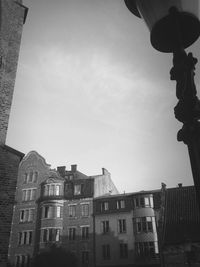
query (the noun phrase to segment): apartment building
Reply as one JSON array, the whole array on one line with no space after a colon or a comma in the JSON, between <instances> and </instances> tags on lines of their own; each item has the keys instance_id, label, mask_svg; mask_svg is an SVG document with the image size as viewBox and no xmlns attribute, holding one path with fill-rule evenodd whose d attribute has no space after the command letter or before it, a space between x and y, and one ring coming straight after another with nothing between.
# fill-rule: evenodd
<instances>
[{"instance_id":1,"label":"apartment building","mask_svg":"<svg viewBox=\"0 0 200 267\"><path fill-rule=\"evenodd\" d=\"M154 209L154 196L152 191L146 192L142 192L103 197L95 198L94 201L94 214L95 236L95 264L97 267L104 266L159 266L160 261L159 258L158 239L156 225L156 215Z\"/></svg>"},{"instance_id":2,"label":"apartment building","mask_svg":"<svg viewBox=\"0 0 200 267\"><path fill-rule=\"evenodd\" d=\"M43 157L33 150L24 157L20 165L17 184L15 201L9 250L9 262L17 266L29 266L32 258L41 250L55 244L63 247L75 253L79 261L79 266L93 266L94 261L93 242L93 198L108 194L117 194L118 192L110 177L109 173L106 169L102 168L102 174L95 176L88 176L78 171L77 166L72 164L70 170L66 170L65 166L58 167L57 170L52 170Z\"/></svg>"}]
</instances>

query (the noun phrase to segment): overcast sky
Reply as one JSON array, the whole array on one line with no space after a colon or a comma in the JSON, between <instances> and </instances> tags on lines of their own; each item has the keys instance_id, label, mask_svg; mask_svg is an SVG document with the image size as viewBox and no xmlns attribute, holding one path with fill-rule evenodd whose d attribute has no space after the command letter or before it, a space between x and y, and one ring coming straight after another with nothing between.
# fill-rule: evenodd
<instances>
[{"instance_id":1,"label":"overcast sky","mask_svg":"<svg viewBox=\"0 0 200 267\"><path fill-rule=\"evenodd\" d=\"M161 182L165 182L169 188L181 182L185 185L193 184L187 149L185 145L176 141L177 131L181 128L181 124L174 118L173 109L177 101L175 95L175 82L170 81L169 72L171 67L172 55L160 53L152 48L148 30L142 21L131 14L121 0L25 0L24 3L29 9L27 20L24 26L14 95L7 140L7 144L25 153L35 150L42 155L53 168L64 165L69 169L71 164L77 164L79 170L88 175L100 174L102 166L110 171L114 182L120 192L132 192L140 190L156 189L160 188ZM199 57L200 42L198 41L189 50ZM196 75L196 84L199 89L199 75ZM196 73L200 73L199 65Z\"/></svg>"}]
</instances>

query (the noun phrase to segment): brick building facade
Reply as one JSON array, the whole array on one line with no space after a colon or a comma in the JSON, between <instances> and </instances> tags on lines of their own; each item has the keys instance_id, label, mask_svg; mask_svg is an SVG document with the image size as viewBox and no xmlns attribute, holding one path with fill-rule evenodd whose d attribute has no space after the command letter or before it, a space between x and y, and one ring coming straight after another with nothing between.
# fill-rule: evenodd
<instances>
[{"instance_id":1,"label":"brick building facade","mask_svg":"<svg viewBox=\"0 0 200 267\"><path fill-rule=\"evenodd\" d=\"M22 5L22 1L6 0L0 0L0 16L1 20L0 27L0 199L0 243L0 266L2 267L6 266L7 261L8 247L10 235L13 208L17 177L18 173L18 166L24 154L8 146L5 145L11 106L14 88L18 59L22 30L27 14L27 8Z\"/></svg>"},{"instance_id":2,"label":"brick building facade","mask_svg":"<svg viewBox=\"0 0 200 267\"><path fill-rule=\"evenodd\" d=\"M12 217L13 211L13 207L15 196L16 184L19 164L24 155L20 152L13 149L5 145L0 147L0 266L2 267L6 266L7 260L9 242L11 227Z\"/></svg>"},{"instance_id":3,"label":"brick building facade","mask_svg":"<svg viewBox=\"0 0 200 267\"><path fill-rule=\"evenodd\" d=\"M44 249L48 249L54 244L74 253L78 260L78 267L118 267L138 266L145 267L172 266L176 267L190 264L190 266L199 266L200 245L200 237L198 233L200 222L194 187L173 188L167 189L163 186L161 190L144 191L126 194L119 194L111 179L110 174L106 169L102 168L102 174L94 176L88 176L80 172L75 165L71 165L71 169L67 170L65 166L61 166L56 169L51 169L50 165L46 163L45 159L35 151L31 151L22 159L19 168L11 233L8 257L11 264L17 267L28 267L35 255Z\"/></svg>"},{"instance_id":4,"label":"brick building facade","mask_svg":"<svg viewBox=\"0 0 200 267\"><path fill-rule=\"evenodd\" d=\"M79 260L79 266L93 266L94 261L93 242L93 236L94 232L93 223L93 202L94 196L98 197L107 194L117 194L118 192L110 177L109 173L106 169L102 169L102 174L95 176L88 176L78 171L76 165L71 165L71 170L66 170L64 166L58 167L57 170L51 170L49 165L45 161L37 152L32 151L23 159L20 165L19 170L13 216L13 220L9 252L9 262L18 266L22 266L29 265L31 259L42 249L47 248L54 243L74 252Z\"/></svg>"}]
</instances>

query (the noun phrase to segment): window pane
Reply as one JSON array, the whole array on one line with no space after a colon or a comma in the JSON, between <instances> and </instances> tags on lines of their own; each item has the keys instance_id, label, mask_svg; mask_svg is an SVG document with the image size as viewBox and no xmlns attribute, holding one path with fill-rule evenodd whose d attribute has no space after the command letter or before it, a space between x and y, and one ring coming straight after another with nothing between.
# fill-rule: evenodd
<instances>
[{"instance_id":1,"label":"window pane","mask_svg":"<svg viewBox=\"0 0 200 267\"><path fill-rule=\"evenodd\" d=\"M140 199L140 206L143 207L144 207L145 203L144 198L142 196Z\"/></svg>"},{"instance_id":2,"label":"window pane","mask_svg":"<svg viewBox=\"0 0 200 267\"><path fill-rule=\"evenodd\" d=\"M154 207L153 198L154 197L150 196L150 205L153 209Z\"/></svg>"},{"instance_id":3,"label":"window pane","mask_svg":"<svg viewBox=\"0 0 200 267\"><path fill-rule=\"evenodd\" d=\"M82 204L81 207L81 212L82 216L89 216L89 205L87 204Z\"/></svg>"},{"instance_id":4,"label":"window pane","mask_svg":"<svg viewBox=\"0 0 200 267\"><path fill-rule=\"evenodd\" d=\"M36 198L36 189L32 189L31 200L35 200Z\"/></svg>"},{"instance_id":5,"label":"window pane","mask_svg":"<svg viewBox=\"0 0 200 267\"><path fill-rule=\"evenodd\" d=\"M29 190L26 190L26 195L25 199L26 201L30 200L31 194L31 189L27 189Z\"/></svg>"},{"instance_id":6,"label":"window pane","mask_svg":"<svg viewBox=\"0 0 200 267\"><path fill-rule=\"evenodd\" d=\"M75 217L76 215L76 206L75 205L71 205L70 207L69 205L69 216L71 217Z\"/></svg>"},{"instance_id":7,"label":"window pane","mask_svg":"<svg viewBox=\"0 0 200 267\"><path fill-rule=\"evenodd\" d=\"M33 173L32 170L29 174L28 178L28 182L32 182L33 180Z\"/></svg>"},{"instance_id":8,"label":"window pane","mask_svg":"<svg viewBox=\"0 0 200 267\"><path fill-rule=\"evenodd\" d=\"M61 208L62 207L58 206L56 208L56 217L59 218L61 217Z\"/></svg>"},{"instance_id":9,"label":"window pane","mask_svg":"<svg viewBox=\"0 0 200 267\"><path fill-rule=\"evenodd\" d=\"M52 184L50 185L49 186L49 194L51 197L54 193L54 185Z\"/></svg>"},{"instance_id":10,"label":"window pane","mask_svg":"<svg viewBox=\"0 0 200 267\"><path fill-rule=\"evenodd\" d=\"M29 210L27 208L24 212L24 221L26 221L27 223L29 216Z\"/></svg>"},{"instance_id":11,"label":"window pane","mask_svg":"<svg viewBox=\"0 0 200 267\"><path fill-rule=\"evenodd\" d=\"M139 199L137 198L136 197L135 202L136 207L139 207Z\"/></svg>"},{"instance_id":12,"label":"window pane","mask_svg":"<svg viewBox=\"0 0 200 267\"><path fill-rule=\"evenodd\" d=\"M74 188L74 195L80 195L81 193L81 185L75 185Z\"/></svg>"},{"instance_id":13,"label":"window pane","mask_svg":"<svg viewBox=\"0 0 200 267\"><path fill-rule=\"evenodd\" d=\"M59 241L60 239L60 229L56 229L56 232L55 241Z\"/></svg>"},{"instance_id":14,"label":"window pane","mask_svg":"<svg viewBox=\"0 0 200 267\"><path fill-rule=\"evenodd\" d=\"M60 195L60 185L56 185L56 190L55 195Z\"/></svg>"},{"instance_id":15,"label":"window pane","mask_svg":"<svg viewBox=\"0 0 200 267\"><path fill-rule=\"evenodd\" d=\"M145 206L147 207L150 206L149 199L150 198L146 197L144 198L145 202Z\"/></svg>"},{"instance_id":16,"label":"window pane","mask_svg":"<svg viewBox=\"0 0 200 267\"><path fill-rule=\"evenodd\" d=\"M30 209L29 212L28 222L29 221L33 221L34 219L34 209Z\"/></svg>"},{"instance_id":17,"label":"window pane","mask_svg":"<svg viewBox=\"0 0 200 267\"><path fill-rule=\"evenodd\" d=\"M28 174L26 172L24 175L24 183L26 184L28 181Z\"/></svg>"},{"instance_id":18,"label":"window pane","mask_svg":"<svg viewBox=\"0 0 200 267\"><path fill-rule=\"evenodd\" d=\"M24 210L21 210L20 213L20 222L23 222L24 220Z\"/></svg>"}]
</instances>

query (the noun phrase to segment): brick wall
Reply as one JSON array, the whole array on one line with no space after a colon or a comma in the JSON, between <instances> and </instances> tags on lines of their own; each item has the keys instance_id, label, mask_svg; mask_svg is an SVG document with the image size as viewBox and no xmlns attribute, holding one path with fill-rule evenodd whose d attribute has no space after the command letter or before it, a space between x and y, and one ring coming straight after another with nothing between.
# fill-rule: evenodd
<instances>
[{"instance_id":1,"label":"brick wall","mask_svg":"<svg viewBox=\"0 0 200 267\"><path fill-rule=\"evenodd\" d=\"M35 151L31 151L24 157L20 164L18 173L17 184L15 199L15 206L13 214L12 227L10 242L9 251L9 261L12 265L15 261L15 255L19 254L22 255L30 255L32 258L35 248L36 250L35 243L37 239L38 239L36 235L36 230L38 226L37 213L38 207L37 200L40 196L41 192L41 188L40 184L46 180L49 176L50 165L46 163L45 159L36 152ZM30 245L24 245L18 246L18 233L23 231L27 231L29 230L33 231L32 241ZM28 208L34 208L34 222L20 222L20 209L25 209ZM23 201L22 196L22 190L30 188L37 188L36 197L33 201ZM36 182L32 182L24 183L25 175L27 173L34 172L37 171L38 175Z\"/></svg>"},{"instance_id":2,"label":"brick wall","mask_svg":"<svg viewBox=\"0 0 200 267\"><path fill-rule=\"evenodd\" d=\"M13 94L15 80L17 67L20 44L23 24L24 20L27 10L20 2L16 2L12 0L0 0L0 16L1 20L0 33L0 123L0 143L5 144L7 130Z\"/></svg>"},{"instance_id":3,"label":"brick wall","mask_svg":"<svg viewBox=\"0 0 200 267\"><path fill-rule=\"evenodd\" d=\"M8 248L11 228L12 217L14 200L16 187L18 168L20 161L23 156L23 154L5 145L5 146L1 145L0 148L0 238L0 265L1 267L5 266L7 259Z\"/></svg>"}]
</instances>

